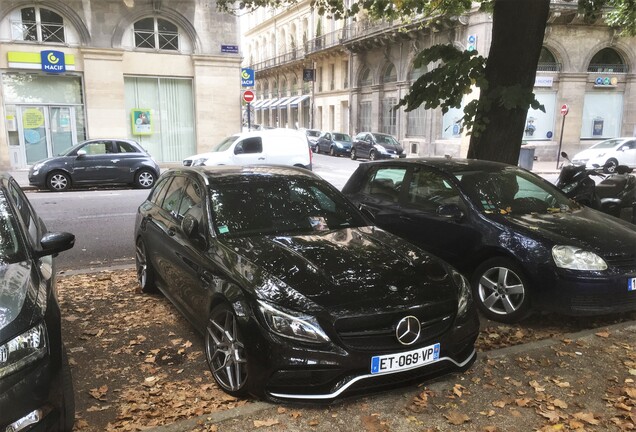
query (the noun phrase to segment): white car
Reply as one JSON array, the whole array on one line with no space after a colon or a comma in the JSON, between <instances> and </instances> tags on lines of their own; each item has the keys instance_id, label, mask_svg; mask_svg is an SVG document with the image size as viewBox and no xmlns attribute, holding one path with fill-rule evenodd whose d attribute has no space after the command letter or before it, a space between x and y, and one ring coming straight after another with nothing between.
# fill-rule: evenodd
<instances>
[{"instance_id":1,"label":"white car","mask_svg":"<svg viewBox=\"0 0 636 432\"><path fill-rule=\"evenodd\" d=\"M613 173L618 165L625 165L636 169L636 137L621 137L602 141L576 154L572 159L572 163L576 165L586 165L589 169L596 166L605 167L606 173Z\"/></svg>"},{"instance_id":2,"label":"white car","mask_svg":"<svg viewBox=\"0 0 636 432\"><path fill-rule=\"evenodd\" d=\"M236 134L226 138L216 145L210 152L198 154L183 159L183 166L195 166L204 165L208 166L221 165L245 165L262 164L287 165L301 167L312 170L312 152L307 145L307 140L305 134L299 131L291 129L268 129Z\"/></svg>"}]
</instances>

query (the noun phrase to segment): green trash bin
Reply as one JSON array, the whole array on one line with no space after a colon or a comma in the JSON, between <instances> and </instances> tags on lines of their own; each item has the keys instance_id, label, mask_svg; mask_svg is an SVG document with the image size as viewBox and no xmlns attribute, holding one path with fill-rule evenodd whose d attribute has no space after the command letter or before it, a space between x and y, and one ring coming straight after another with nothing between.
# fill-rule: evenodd
<instances>
[{"instance_id":1,"label":"green trash bin","mask_svg":"<svg viewBox=\"0 0 636 432\"><path fill-rule=\"evenodd\" d=\"M528 170L532 170L534 160L535 148L530 146L522 146L520 149L519 159L518 162L518 166Z\"/></svg>"}]
</instances>

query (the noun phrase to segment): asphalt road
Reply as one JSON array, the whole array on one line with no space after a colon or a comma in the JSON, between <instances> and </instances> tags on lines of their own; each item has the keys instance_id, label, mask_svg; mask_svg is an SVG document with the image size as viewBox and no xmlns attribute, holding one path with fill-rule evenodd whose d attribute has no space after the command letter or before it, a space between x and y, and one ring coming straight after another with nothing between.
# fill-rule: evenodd
<instances>
[{"instance_id":1,"label":"asphalt road","mask_svg":"<svg viewBox=\"0 0 636 432\"><path fill-rule=\"evenodd\" d=\"M74 248L59 255L57 261L58 271L78 270L134 264L134 244L133 240L135 217L138 206L148 197L148 191L128 188L114 189L104 189L74 190L56 193L42 191L29 193L29 199L50 231L67 231L76 235L76 243ZM359 163L343 157L336 158L320 154L314 156L314 172L341 189Z\"/></svg>"}]
</instances>

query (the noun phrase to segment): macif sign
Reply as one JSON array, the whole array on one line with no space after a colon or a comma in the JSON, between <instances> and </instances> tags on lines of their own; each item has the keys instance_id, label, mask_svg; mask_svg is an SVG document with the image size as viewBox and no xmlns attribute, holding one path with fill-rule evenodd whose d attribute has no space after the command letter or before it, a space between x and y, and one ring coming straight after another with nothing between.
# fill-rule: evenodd
<instances>
[{"instance_id":1,"label":"macif sign","mask_svg":"<svg viewBox=\"0 0 636 432\"><path fill-rule=\"evenodd\" d=\"M41 67L42 71L49 73L62 73L66 71L65 58L64 53L60 51L46 50L48 51L41 51Z\"/></svg>"}]
</instances>

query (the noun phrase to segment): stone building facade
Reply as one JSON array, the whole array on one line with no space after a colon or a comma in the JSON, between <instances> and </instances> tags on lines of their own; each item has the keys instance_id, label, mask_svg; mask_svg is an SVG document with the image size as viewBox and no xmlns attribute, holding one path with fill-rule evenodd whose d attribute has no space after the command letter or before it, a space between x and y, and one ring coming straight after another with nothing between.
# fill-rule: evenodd
<instances>
[{"instance_id":1,"label":"stone building facade","mask_svg":"<svg viewBox=\"0 0 636 432\"><path fill-rule=\"evenodd\" d=\"M226 136L239 130L241 125L239 32L237 17L217 12L214 2L204 0L125 0L121 1L71 0L3 0L0 5L0 118L0 169L23 169L40 159L57 154L83 139L112 137L137 139L159 162L180 161L183 157L206 150ZM143 126L137 121L141 115L146 118Z\"/></svg>"},{"instance_id":2,"label":"stone building facade","mask_svg":"<svg viewBox=\"0 0 636 432\"><path fill-rule=\"evenodd\" d=\"M417 18L407 23L374 21L360 17L355 21L335 21L319 16L306 0L295 7L279 11L260 9L244 17L242 22L244 65L255 70L257 100L253 105L255 122L270 126L303 127L354 133L368 130L393 134L401 141L409 154L423 156L465 156L469 139L461 129L462 107L443 114L440 109L426 110L422 107L409 113L392 107L409 91L409 86L431 66L413 68L414 58L419 51L435 44L452 44L461 49L474 49L487 56L491 40L492 16L476 9L454 20L452 24L421 26ZM527 118L524 142L535 148L535 156L545 160L555 160L560 141L564 150L573 152L605 138L636 135L636 39L620 37L601 20L593 23L585 22L577 11L575 2L553 0L535 85L536 98L544 105L546 112L531 110ZM560 110L566 104L569 110L564 122ZM478 95L474 91L462 104L466 103ZM314 81L302 80L312 76Z\"/></svg>"}]
</instances>

